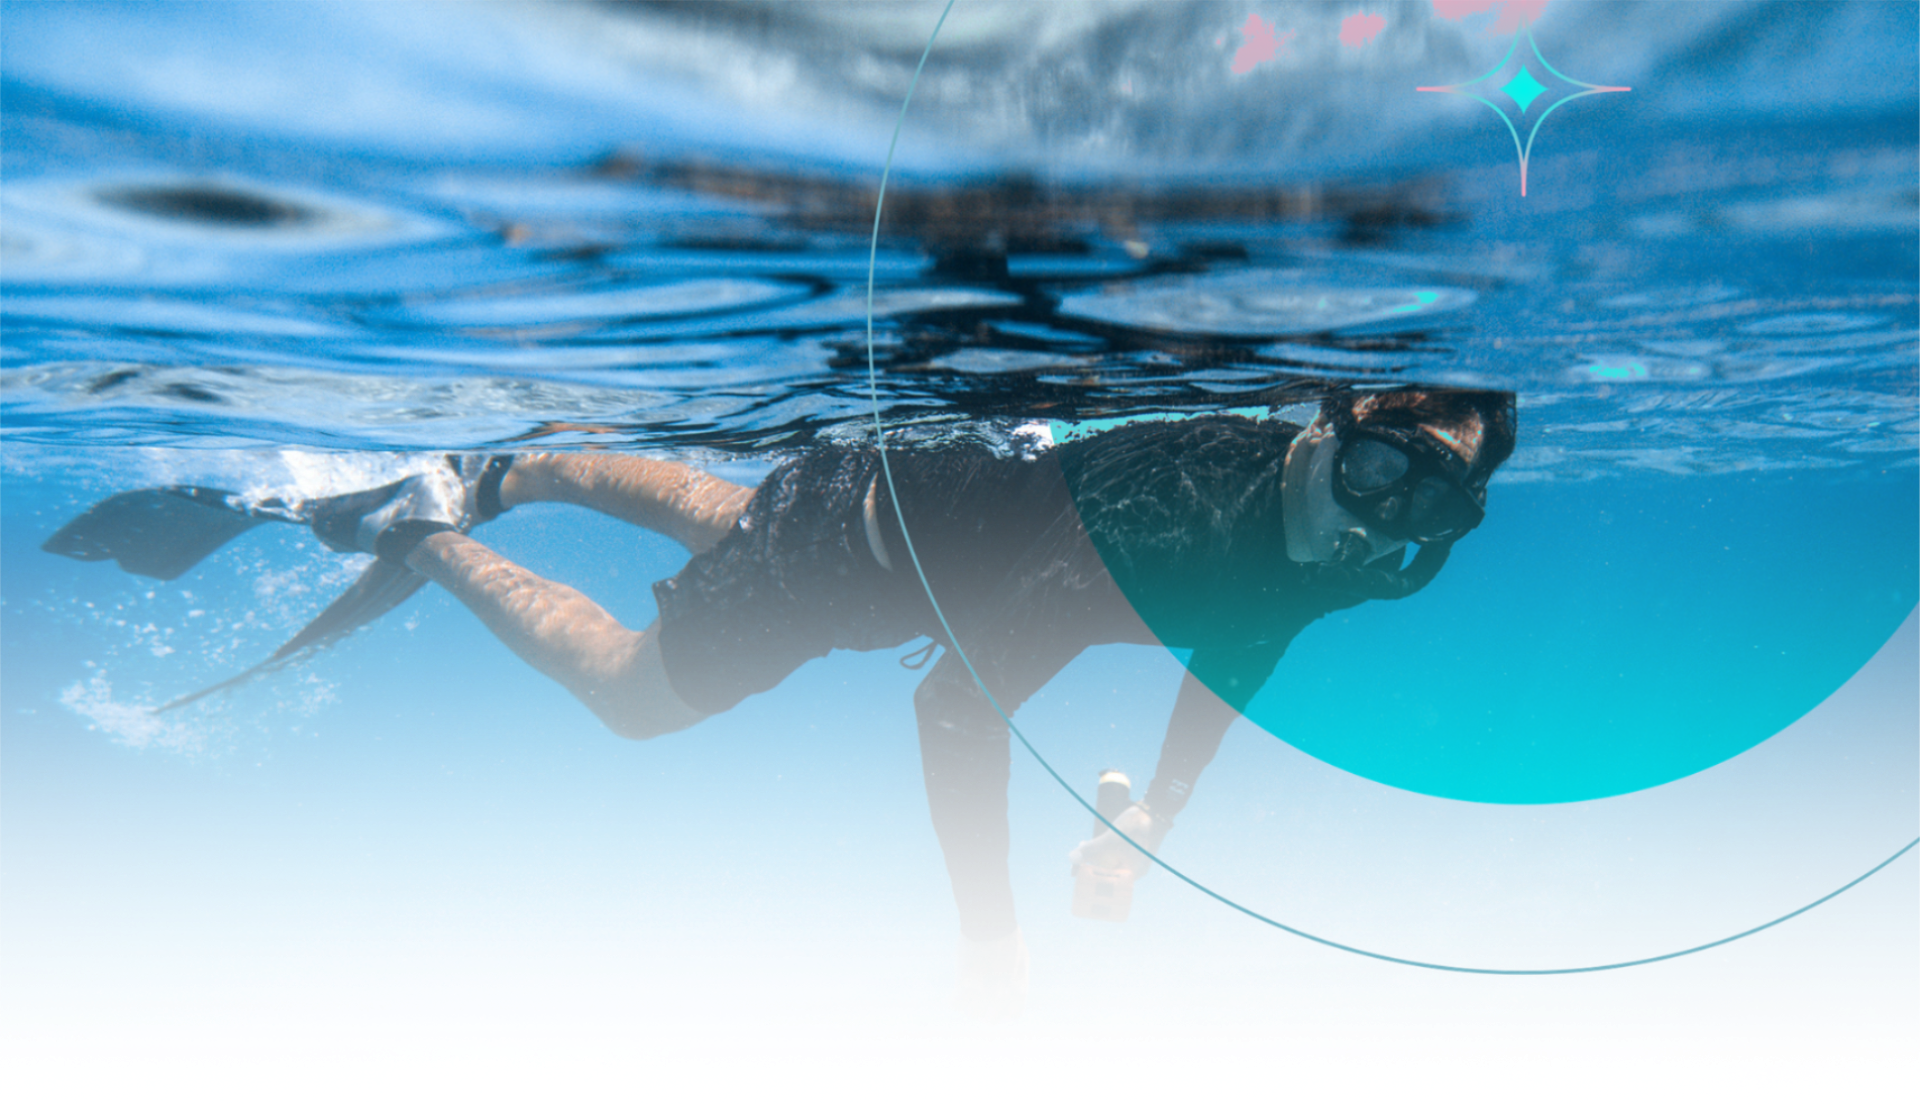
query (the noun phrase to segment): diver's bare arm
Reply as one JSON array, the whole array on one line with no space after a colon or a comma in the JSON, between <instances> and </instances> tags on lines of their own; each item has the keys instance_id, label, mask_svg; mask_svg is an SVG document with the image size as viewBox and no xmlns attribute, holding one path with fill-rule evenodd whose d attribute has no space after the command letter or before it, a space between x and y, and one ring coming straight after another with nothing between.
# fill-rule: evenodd
<instances>
[{"instance_id":1,"label":"diver's bare arm","mask_svg":"<svg viewBox=\"0 0 1920 1109\"><path fill-rule=\"evenodd\" d=\"M683 729L704 717L681 702L668 683L660 652L658 623L639 633L626 628L581 592L540 577L499 556L471 537L444 531L424 538L407 558L408 566L449 590L520 658L563 685L615 732L627 738L643 739Z\"/></svg>"},{"instance_id":2,"label":"diver's bare arm","mask_svg":"<svg viewBox=\"0 0 1920 1109\"><path fill-rule=\"evenodd\" d=\"M501 483L500 496L503 507L539 501L562 502L590 508L674 539L696 554L711 548L730 529L751 498L754 490L720 479L689 466L668 461L607 454L564 453L527 455L516 458Z\"/></svg>"}]
</instances>

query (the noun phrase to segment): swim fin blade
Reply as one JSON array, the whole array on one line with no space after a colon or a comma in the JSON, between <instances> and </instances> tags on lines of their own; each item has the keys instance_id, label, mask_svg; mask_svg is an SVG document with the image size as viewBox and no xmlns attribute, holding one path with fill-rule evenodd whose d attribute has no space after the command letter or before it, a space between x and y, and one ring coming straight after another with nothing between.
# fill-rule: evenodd
<instances>
[{"instance_id":1,"label":"swim fin blade","mask_svg":"<svg viewBox=\"0 0 1920 1109\"><path fill-rule=\"evenodd\" d=\"M41 546L44 551L84 561L113 560L130 573L165 580L176 579L228 542L261 523L271 520L301 522L297 515L278 501L249 506L233 493L200 486L172 486L126 492L104 499L62 527Z\"/></svg>"},{"instance_id":2,"label":"swim fin blade","mask_svg":"<svg viewBox=\"0 0 1920 1109\"><path fill-rule=\"evenodd\" d=\"M307 524L305 512L276 499L252 504L227 491L202 486L172 486L130 491L104 499L62 527L41 546L47 552L84 561L113 560L132 574L173 581L233 539L265 521ZM227 680L162 705L154 711L165 713L282 667L303 652L331 644L397 607L428 581L399 562L375 560L348 589L267 660Z\"/></svg>"},{"instance_id":3,"label":"swim fin blade","mask_svg":"<svg viewBox=\"0 0 1920 1109\"><path fill-rule=\"evenodd\" d=\"M303 652L329 645L388 612L419 590L428 580L399 562L379 558L362 573L352 586L265 661L231 678L158 707L156 713L167 712L236 686L286 665Z\"/></svg>"}]
</instances>

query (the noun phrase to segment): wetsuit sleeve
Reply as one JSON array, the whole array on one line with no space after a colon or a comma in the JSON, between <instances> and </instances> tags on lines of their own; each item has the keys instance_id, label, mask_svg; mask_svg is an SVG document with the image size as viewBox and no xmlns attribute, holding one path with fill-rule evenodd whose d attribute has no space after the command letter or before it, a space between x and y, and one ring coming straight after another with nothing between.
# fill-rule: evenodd
<instances>
[{"instance_id":1,"label":"wetsuit sleeve","mask_svg":"<svg viewBox=\"0 0 1920 1109\"><path fill-rule=\"evenodd\" d=\"M1196 649L1188 665L1161 750L1156 774L1143 799L1153 813L1171 820L1185 805L1196 779L1216 755L1225 732L1241 714L1247 702L1269 678L1290 641L1291 637L1236 651Z\"/></svg>"},{"instance_id":2,"label":"wetsuit sleeve","mask_svg":"<svg viewBox=\"0 0 1920 1109\"><path fill-rule=\"evenodd\" d=\"M1224 702L1189 672L1183 679L1161 752L1155 776L1143 799L1149 810L1170 820L1183 808L1198 776L1216 755L1225 732L1240 715L1238 711Z\"/></svg>"}]
</instances>

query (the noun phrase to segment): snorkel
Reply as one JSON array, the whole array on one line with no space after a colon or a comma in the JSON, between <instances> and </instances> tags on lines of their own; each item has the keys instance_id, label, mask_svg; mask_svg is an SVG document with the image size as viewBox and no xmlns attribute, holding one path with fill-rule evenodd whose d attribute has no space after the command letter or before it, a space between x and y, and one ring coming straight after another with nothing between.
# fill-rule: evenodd
<instances>
[{"instance_id":1,"label":"snorkel","mask_svg":"<svg viewBox=\"0 0 1920 1109\"><path fill-rule=\"evenodd\" d=\"M1342 439L1325 407L1320 415L1292 441L1285 458L1282 477L1282 508L1288 558L1299 563L1370 562L1401 550L1407 541L1388 536L1338 504L1333 495L1334 465ZM1339 402L1330 400L1327 409Z\"/></svg>"},{"instance_id":2,"label":"snorkel","mask_svg":"<svg viewBox=\"0 0 1920 1109\"><path fill-rule=\"evenodd\" d=\"M1418 592L1433 580L1448 559L1453 541L1421 545L1413 560L1403 569L1375 569L1357 561L1313 563L1302 567L1311 582L1319 588L1363 599L1398 600Z\"/></svg>"}]
</instances>

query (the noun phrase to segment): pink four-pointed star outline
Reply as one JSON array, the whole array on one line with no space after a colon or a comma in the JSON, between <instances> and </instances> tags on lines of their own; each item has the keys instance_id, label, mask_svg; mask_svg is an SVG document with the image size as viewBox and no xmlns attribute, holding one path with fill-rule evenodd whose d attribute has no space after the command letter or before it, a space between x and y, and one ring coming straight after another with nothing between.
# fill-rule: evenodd
<instances>
[{"instance_id":1,"label":"pink four-pointed star outline","mask_svg":"<svg viewBox=\"0 0 1920 1109\"><path fill-rule=\"evenodd\" d=\"M1495 67L1479 78L1458 85L1419 87L1415 91L1452 93L1468 96L1492 108L1507 127L1515 142L1521 173L1521 196L1527 196L1529 161L1533 142L1546 117L1563 104L1589 95L1631 91L1630 87L1599 86L1571 79L1552 67L1541 54L1528 26L1522 23L1508 52ZM1535 120L1523 142L1506 109L1472 89L1485 84L1492 91L1494 78L1505 69L1518 51L1523 36L1534 59L1548 73L1569 85L1578 86L1582 91L1560 97L1549 104ZM1513 91L1512 83L1497 90L1515 103L1524 118L1535 96L1546 91L1523 63L1519 75L1532 82L1531 90ZM1437 10L1442 0L1435 0Z\"/></svg>"}]
</instances>

